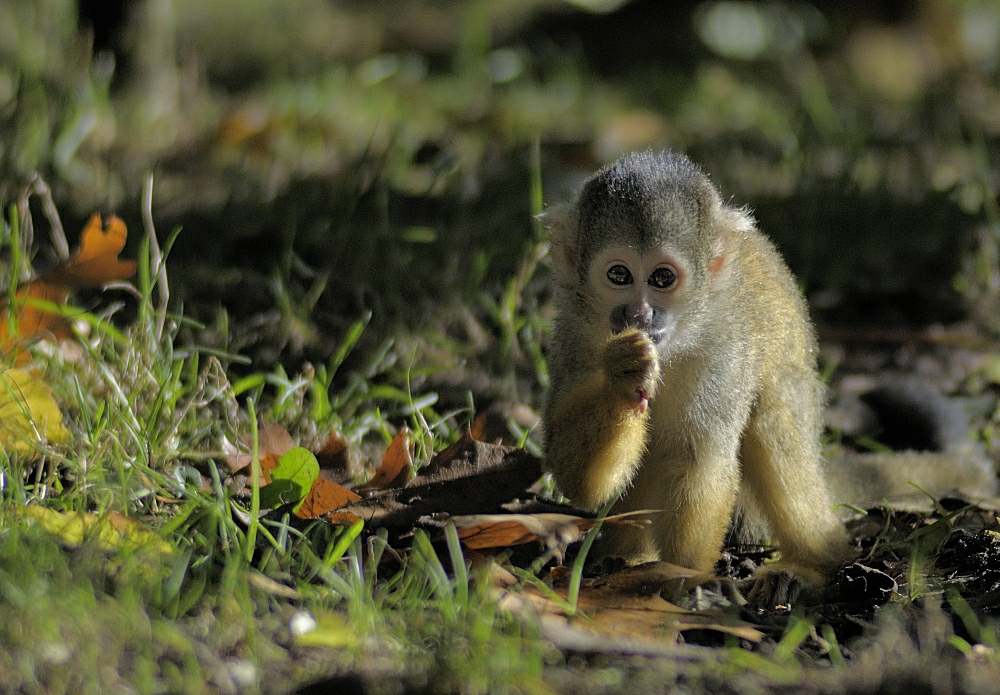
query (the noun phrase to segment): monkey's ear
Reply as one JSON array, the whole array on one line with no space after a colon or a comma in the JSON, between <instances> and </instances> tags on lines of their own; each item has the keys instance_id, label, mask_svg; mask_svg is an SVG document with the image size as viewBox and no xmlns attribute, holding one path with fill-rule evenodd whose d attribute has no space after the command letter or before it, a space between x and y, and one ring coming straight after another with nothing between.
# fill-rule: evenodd
<instances>
[{"instance_id":1,"label":"monkey's ear","mask_svg":"<svg viewBox=\"0 0 1000 695\"><path fill-rule=\"evenodd\" d=\"M733 208L723 205L716 211L720 231L713 240L708 268L712 278L718 278L720 271L726 270L728 258L734 246L738 244L740 239L748 235L755 227L755 223L749 212L748 208Z\"/></svg>"},{"instance_id":2,"label":"monkey's ear","mask_svg":"<svg viewBox=\"0 0 1000 695\"><path fill-rule=\"evenodd\" d=\"M544 213L538 216L549 231L549 242L551 263L554 270L559 276L566 277L575 274L579 259L576 234L576 206L572 203L565 203L548 208Z\"/></svg>"}]
</instances>

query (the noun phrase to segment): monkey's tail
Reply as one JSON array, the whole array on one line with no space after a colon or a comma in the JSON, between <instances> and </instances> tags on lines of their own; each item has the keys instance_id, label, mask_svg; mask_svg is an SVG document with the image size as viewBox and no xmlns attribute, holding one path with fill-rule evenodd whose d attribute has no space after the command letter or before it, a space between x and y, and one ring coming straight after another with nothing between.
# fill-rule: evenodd
<instances>
[{"instance_id":1,"label":"monkey's tail","mask_svg":"<svg viewBox=\"0 0 1000 695\"><path fill-rule=\"evenodd\" d=\"M827 478L832 498L835 502L865 507L880 504L883 500L896 501L919 498L958 495L973 501L997 497L997 476L995 464L971 433L970 415L960 402L910 380L893 379L860 396L859 400L867 411L868 429L879 442L891 448L891 452L863 453L838 449L829 458Z\"/></svg>"}]
</instances>

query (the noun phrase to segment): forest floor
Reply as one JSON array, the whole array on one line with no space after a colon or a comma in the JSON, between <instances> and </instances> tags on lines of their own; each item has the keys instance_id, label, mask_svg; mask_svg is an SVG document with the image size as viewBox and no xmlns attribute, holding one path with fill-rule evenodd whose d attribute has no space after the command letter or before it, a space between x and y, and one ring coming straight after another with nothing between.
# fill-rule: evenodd
<instances>
[{"instance_id":1,"label":"forest floor","mask_svg":"<svg viewBox=\"0 0 1000 695\"><path fill-rule=\"evenodd\" d=\"M978 2L926 3L908 13L788 4L635 2L601 15L554 0L490 2L326 2L146 0L88 30L70 0L0 0L0 56L0 287L5 288L0 334L0 690L36 693L271 692L991 692L1000 672L1000 530L993 496L924 495L845 512L857 558L830 583L773 610L755 610L709 592L665 600L685 570L660 563L594 576L583 568L597 520L565 504L543 474L537 416L547 384L545 354L551 313L543 212L620 151L670 146L689 153L733 202L748 204L795 270L816 318L830 400L827 452L941 449L920 439L927 423L903 419L901 438L853 418L865 393L890 383L916 384L960 431L959 455L996 462L1000 448L1000 292L998 183L1000 11ZM731 543L717 569L742 583L773 551Z\"/></svg>"}]
</instances>

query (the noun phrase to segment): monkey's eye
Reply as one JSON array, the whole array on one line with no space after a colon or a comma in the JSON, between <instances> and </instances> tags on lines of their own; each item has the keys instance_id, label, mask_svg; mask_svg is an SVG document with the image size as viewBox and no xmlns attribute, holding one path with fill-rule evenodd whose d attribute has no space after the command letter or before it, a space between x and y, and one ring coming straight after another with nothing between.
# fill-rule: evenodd
<instances>
[{"instance_id":1,"label":"monkey's eye","mask_svg":"<svg viewBox=\"0 0 1000 695\"><path fill-rule=\"evenodd\" d=\"M621 286L632 284L634 278L628 268L620 264L615 264L608 269L606 274L609 281L614 285Z\"/></svg>"},{"instance_id":2,"label":"monkey's eye","mask_svg":"<svg viewBox=\"0 0 1000 695\"><path fill-rule=\"evenodd\" d=\"M663 266L655 269L648 279L648 284L656 289L668 289L674 285L677 281L677 275L673 268L667 266Z\"/></svg>"}]
</instances>

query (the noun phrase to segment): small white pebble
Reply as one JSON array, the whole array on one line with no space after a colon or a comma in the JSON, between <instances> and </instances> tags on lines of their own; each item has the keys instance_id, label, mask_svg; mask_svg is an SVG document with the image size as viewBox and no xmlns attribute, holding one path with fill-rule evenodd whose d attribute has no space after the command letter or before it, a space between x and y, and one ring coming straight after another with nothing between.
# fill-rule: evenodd
<instances>
[{"instance_id":1,"label":"small white pebble","mask_svg":"<svg viewBox=\"0 0 1000 695\"><path fill-rule=\"evenodd\" d=\"M293 637L299 637L315 630L319 626L316 620L307 610L300 610L293 614L289 622L289 628Z\"/></svg>"},{"instance_id":2,"label":"small white pebble","mask_svg":"<svg viewBox=\"0 0 1000 695\"><path fill-rule=\"evenodd\" d=\"M72 655L70 649L64 644L60 642L45 642L40 645L39 651L42 660L50 664L59 665L63 665L69 662Z\"/></svg>"},{"instance_id":3,"label":"small white pebble","mask_svg":"<svg viewBox=\"0 0 1000 695\"><path fill-rule=\"evenodd\" d=\"M242 688L248 688L257 685L258 672L256 666L250 662L244 659L239 659L226 662L226 668L230 677L235 684Z\"/></svg>"},{"instance_id":4,"label":"small white pebble","mask_svg":"<svg viewBox=\"0 0 1000 695\"><path fill-rule=\"evenodd\" d=\"M994 649L986 645L978 643L973 645L970 652L967 657L971 661L985 663L991 661L994 656Z\"/></svg>"}]
</instances>

